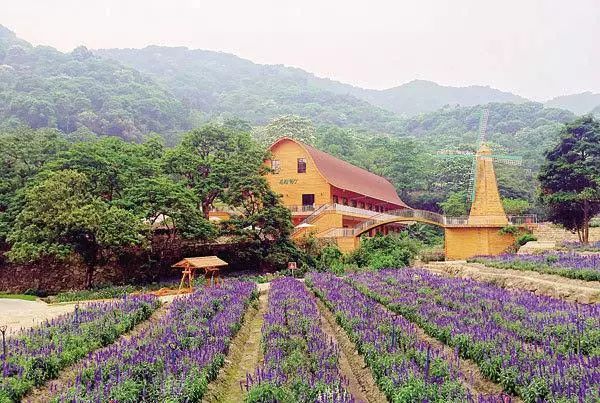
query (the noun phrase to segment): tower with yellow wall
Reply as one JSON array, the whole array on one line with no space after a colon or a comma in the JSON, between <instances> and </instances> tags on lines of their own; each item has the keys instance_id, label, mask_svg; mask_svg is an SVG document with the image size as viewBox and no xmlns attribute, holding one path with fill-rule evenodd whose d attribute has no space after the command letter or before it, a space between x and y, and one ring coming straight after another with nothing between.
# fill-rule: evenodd
<instances>
[{"instance_id":1,"label":"tower with yellow wall","mask_svg":"<svg viewBox=\"0 0 600 403\"><path fill-rule=\"evenodd\" d=\"M478 255L495 255L503 253L515 243L514 235L501 233L501 229L509 223L501 201L494 169L491 149L483 144L476 154L476 167L473 200L466 225L445 226L445 254L447 260L455 260L466 259Z\"/></svg>"}]
</instances>

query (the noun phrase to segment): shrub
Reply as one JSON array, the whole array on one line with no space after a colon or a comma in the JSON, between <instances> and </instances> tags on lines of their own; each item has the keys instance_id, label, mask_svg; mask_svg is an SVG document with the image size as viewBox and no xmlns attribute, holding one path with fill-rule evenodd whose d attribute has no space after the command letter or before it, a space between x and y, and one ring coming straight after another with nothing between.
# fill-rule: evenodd
<instances>
[{"instance_id":1,"label":"shrub","mask_svg":"<svg viewBox=\"0 0 600 403\"><path fill-rule=\"evenodd\" d=\"M370 267L376 269L386 267L398 267L410 265L410 260L416 256L421 244L417 241L410 239L407 234L392 234L387 236L380 235L370 238L364 238L361 242L360 247L349 256L349 263L355 263L360 267Z\"/></svg>"},{"instance_id":2,"label":"shrub","mask_svg":"<svg viewBox=\"0 0 600 403\"><path fill-rule=\"evenodd\" d=\"M518 237L516 241L519 246L522 246L531 241L537 241L537 237L531 234L527 233Z\"/></svg>"}]
</instances>

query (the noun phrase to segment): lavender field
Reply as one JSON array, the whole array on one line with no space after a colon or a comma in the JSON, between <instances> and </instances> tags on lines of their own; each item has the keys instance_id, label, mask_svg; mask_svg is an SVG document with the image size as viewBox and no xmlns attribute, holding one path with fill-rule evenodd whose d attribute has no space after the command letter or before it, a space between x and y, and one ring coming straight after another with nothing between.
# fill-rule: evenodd
<instances>
[{"instance_id":1,"label":"lavender field","mask_svg":"<svg viewBox=\"0 0 600 403\"><path fill-rule=\"evenodd\" d=\"M344 403L354 401L352 397L344 388L344 380L338 367L339 352L337 348L329 339L322 329L315 296L299 281L291 278L282 278L272 282L270 292L269 304L262 331L264 352L264 364L253 374L248 374L246 386L249 390L247 402L262 402L274 393L278 401L318 402Z\"/></svg>"},{"instance_id":2,"label":"lavender field","mask_svg":"<svg viewBox=\"0 0 600 403\"><path fill-rule=\"evenodd\" d=\"M582 255L574 253L558 252L526 255L506 254L495 256L478 256L469 261L481 263L491 267L519 270L529 270L549 274L553 274L569 278L578 279L589 281L600 281L600 254Z\"/></svg>"},{"instance_id":3,"label":"lavender field","mask_svg":"<svg viewBox=\"0 0 600 403\"><path fill-rule=\"evenodd\" d=\"M510 401L509 396L475 395L465 383L466 377L461 374L459 354L447 355L442 351L419 339L415 326L403 317L394 314L376 301L360 292L345 281L330 274L311 274L308 280L314 290L335 314L338 321L354 343L370 368L380 388L390 401L404 402L415 401L456 402L474 401L485 402L502 402Z\"/></svg>"},{"instance_id":4,"label":"lavender field","mask_svg":"<svg viewBox=\"0 0 600 403\"><path fill-rule=\"evenodd\" d=\"M173 302L167 314L157 323L133 337L112 345L100 352L90 355L80 367L76 379L66 392L59 393L55 400L61 402L103 401L120 402L159 402L168 401L197 402L201 400L210 381L214 379L224 362L230 340L240 327L244 312L254 294L255 286L251 283L232 281L222 288L207 288Z\"/></svg>"},{"instance_id":5,"label":"lavender field","mask_svg":"<svg viewBox=\"0 0 600 403\"><path fill-rule=\"evenodd\" d=\"M8 340L8 354L4 358L0 401L107 402L178 402L220 401L223 396L237 396L232 401L258 402L346 403L362 401L374 394L391 402L457 402L506 403L514 401L587 403L600 401L600 305L573 303L466 279L443 277L422 269L406 268L354 273L341 278L329 273L308 273L305 282L287 277L275 279L258 294L256 284L232 279L219 287L200 288L191 294L178 297L159 310L160 302L153 296L129 297L108 302L95 302L34 329L27 330ZM249 350L255 345L256 357L248 361Z\"/></svg>"},{"instance_id":6,"label":"lavender field","mask_svg":"<svg viewBox=\"0 0 600 403\"><path fill-rule=\"evenodd\" d=\"M361 291L419 326L432 336L456 349L460 356L471 359L478 364L483 375L502 386L506 392L517 395L527 402L549 401L574 402L591 402L600 400L600 305L580 305L546 297L537 296L528 292L509 291L495 286L470 280L443 277L418 269L405 269L351 275L348 280Z\"/></svg>"},{"instance_id":7,"label":"lavender field","mask_svg":"<svg viewBox=\"0 0 600 403\"><path fill-rule=\"evenodd\" d=\"M0 402L19 401L27 392L51 379L56 378L61 370L81 359L88 353L113 342L121 335L132 329L135 325L147 319L160 304L155 297L143 296L141 297L128 297L110 302L90 303L82 309L76 309L73 313L63 315L44 323L39 327L23 331L7 340L7 354L2 356L3 365L0 392Z\"/></svg>"}]
</instances>

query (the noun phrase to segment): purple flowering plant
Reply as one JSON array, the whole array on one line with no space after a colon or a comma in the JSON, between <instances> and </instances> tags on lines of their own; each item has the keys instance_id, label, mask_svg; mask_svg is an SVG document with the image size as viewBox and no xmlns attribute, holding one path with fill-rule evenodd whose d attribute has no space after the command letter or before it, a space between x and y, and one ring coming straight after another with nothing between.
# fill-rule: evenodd
<instances>
[{"instance_id":1,"label":"purple flowering plant","mask_svg":"<svg viewBox=\"0 0 600 403\"><path fill-rule=\"evenodd\" d=\"M66 392L57 391L56 402L136 401L174 401L197 402L201 400L210 381L215 378L224 361L231 339L239 329L246 307L256 295L254 284L236 281L231 281L218 288L204 288L188 296L176 299L171 304L167 313L155 324L143 330L139 333L92 354L81 364L74 382Z\"/></svg>"},{"instance_id":2,"label":"purple flowering plant","mask_svg":"<svg viewBox=\"0 0 600 403\"><path fill-rule=\"evenodd\" d=\"M90 352L112 343L121 335L127 332L139 323L149 318L152 313L161 304L157 298L150 296L134 296L108 302L98 302L86 304L81 310L78 305L74 312L43 322L40 326L25 330L7 339L7 357L2 356L2 376L0 388L0 401L5 402L18 401L34 387L43 385L47 381L57 377L60 370L76 362Z\"/></svg>"},{"instance_id":3,"label":"purple flowering plant","mask_svg":"<svg viewBox=\"0 0 600 403\"><path fill-rule=\"evenodd\" d=\"M493 285L465 279L443 277L420 269L403 269L351 275L348 279L355 287L421 327L430 335L457 349L461 356L472 359L478 364L483 375L500 384L507 393L517 394L526 402L552 401L569 402L585 402L600 401L600 305L583 305L521 291L510 291Z\"/></svg>"},{"instance_id":4,"label":"purple flowering plant","mask_svg":"<svg viewBox=\"0 0 600 403\"><path fill-rule=\"evenodd\" d=\"M280 401L345 403L354 401L352 397L344 388L346 381L339 370L339 349L322 330L321 319L315 297L301 281L287 277L274 280L271 284L268 307L264 320L262 331L262 344L264 352L264 364L253 374L247 374L246 387L249 393L246 402Z\"/></svg>"}]
</instances>

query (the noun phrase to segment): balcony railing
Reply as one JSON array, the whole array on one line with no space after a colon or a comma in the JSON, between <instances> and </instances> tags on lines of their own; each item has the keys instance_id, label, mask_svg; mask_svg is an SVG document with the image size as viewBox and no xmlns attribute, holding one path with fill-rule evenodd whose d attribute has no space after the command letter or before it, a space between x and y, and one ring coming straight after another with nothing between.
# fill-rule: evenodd
<instances>
[{"instance_id":1,"label":"balcony railing","mask_svg":"<svg viewBox=\"0 0 600 403\"><path fill-rule=\"evenodd\" d=\"M319 235L320 238L332 238L349 237L354 236L354 228L333 228Z\"/></svg>"},{"instance_id":2,"label":"balcony railing","mask_svg":"<svg viewBox=\"0 0 600 403\"><path fill-rule=\"evenodd\" d=\"M316 205L297 205L287 206L288 209L293 213L310 213L318 209L324 205L318 205L314 204Z\"/></svg>"}]
</instances>

